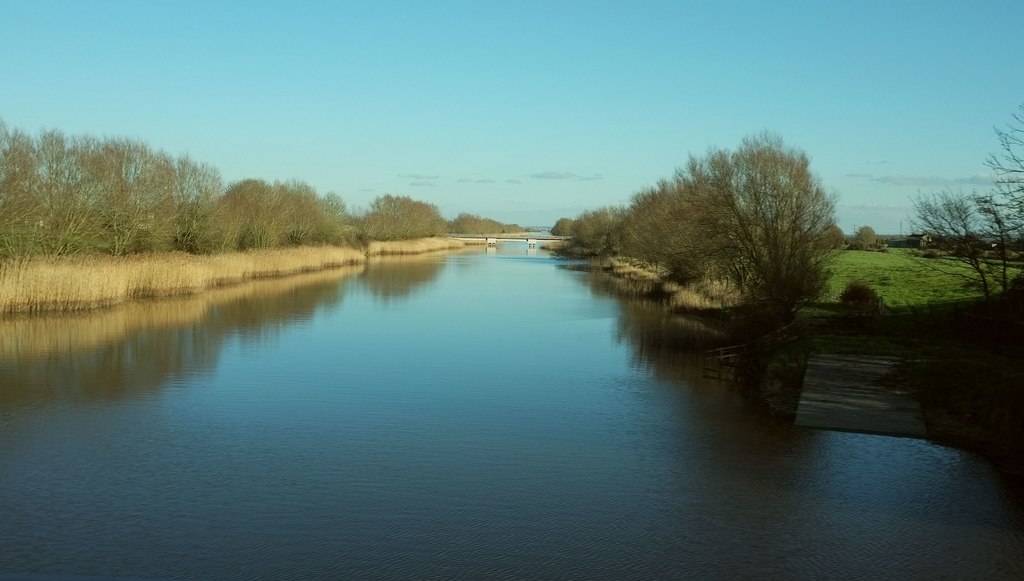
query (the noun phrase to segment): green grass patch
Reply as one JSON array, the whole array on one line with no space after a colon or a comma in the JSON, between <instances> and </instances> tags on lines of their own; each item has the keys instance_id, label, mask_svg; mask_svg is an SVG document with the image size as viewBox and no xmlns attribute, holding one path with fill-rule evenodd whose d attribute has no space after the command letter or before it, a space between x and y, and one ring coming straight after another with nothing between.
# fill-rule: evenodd
<instances>
[{"instance_id":1,"label":"green grass patch","mask_svg":"<svg viewBox=\"0 0 1024 581\"><path fill-rule=\"evenodd\" d=\"M895 249L887 252L874 252L847 250L839 252L829 266L830 274L826 299L827 303L834 303L847 284L854 281L860 281L866 283L882 296L889 309L901 309L929 307L978 299L982 295L978 289L970 287L958 273L971 274L967 266L942 258L923 259L915 256L911 250Z\"/></svg>"}]
</instances>

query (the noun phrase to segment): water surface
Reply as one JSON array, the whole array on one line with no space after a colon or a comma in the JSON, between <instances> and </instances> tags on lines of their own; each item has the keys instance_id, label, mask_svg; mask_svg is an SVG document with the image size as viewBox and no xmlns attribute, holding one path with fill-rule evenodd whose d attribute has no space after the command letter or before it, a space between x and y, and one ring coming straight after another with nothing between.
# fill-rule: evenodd
<instances>
[{"instance_id":1,"label":"water surface","mask_svg":"<svg viewBox=\"0 0 1024 581\"><path fill-rule=\"evenodd\" d=\"M512 243L496 250L403 259L219 291L196 299L147 303L83 317L0 321L0 572L186 579L377 578L690 578L781 577L1024 578L1024 494L983 461L967 453L913 440L804 430L768 416L729 385L701 378L699 362L687 352L714 339L714 331L692 322L667 319L653 307L617 298L606 280Z\"/></svg>"}]
</instances>

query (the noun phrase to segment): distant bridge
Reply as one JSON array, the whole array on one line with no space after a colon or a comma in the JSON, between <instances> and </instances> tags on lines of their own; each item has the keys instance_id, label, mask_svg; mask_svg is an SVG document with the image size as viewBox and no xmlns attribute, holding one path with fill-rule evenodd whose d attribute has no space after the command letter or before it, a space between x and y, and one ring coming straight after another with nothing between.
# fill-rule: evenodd
<instances>
[{"instance_id":1,"label":"distant bridge","mask_svg":"<svg viewBox=\"0 0 1024 581\"><path fill-rule=\"evenodd\" d=\"M562 241L571 239L571 236L537 235L524 235L478 236L455 234L450 234L449 237L466 242L474 242L478 243L483 242L488 246L495 246L499 242L526 242L530 248L537 246L538 241Z\"/></svg>"}]
</instances>

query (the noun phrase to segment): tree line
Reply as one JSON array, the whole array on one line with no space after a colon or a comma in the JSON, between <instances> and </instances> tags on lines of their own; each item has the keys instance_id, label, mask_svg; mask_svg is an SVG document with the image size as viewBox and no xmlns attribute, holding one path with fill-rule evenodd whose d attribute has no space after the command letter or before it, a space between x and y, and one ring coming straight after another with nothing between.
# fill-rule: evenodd
<instances>
[{"instance_id":1,"label":"tree line","mask_svg":"<svg viewBox=\"0 0 1024 581\"><path fill-rule=\"evenodd\" d=\"M834 219L835 198L824 190L818 177L810 171L806 153L787 146L776 135L762 134L746 138L736 150L713 149L703 156L694 156L671 177L633 195L630 205L587 210L574 218L560 218L552 229L552 234L573 236L571 251L593 255L625 255L663 267L676 282L695 286L715 280L734 290L752 311L782 321L790 320L801 305L818 297L824 287L830 251L842 248L878 250L885 244L870 227L861 227L848 243ZM936 268L965 279L988 299L1024 292L1024 103L1008 125L996 129L1000 150L986 161L994 176L993 188L983 192L944 192L917 196L913 226L929 238L929 254L942 259L933 262Z\"/></svg>"},{"instance_id":2,"label":"tree line","mask_svg":"<svg viewBox=\"0 0 1024 581\"><path fill-rule=\"evenodd\" d=\"M675 282L694 286L714 282L732 289L753 312L779 322L790 320L799 307L818 296L825 285L828 251L842 245L842 233L834 223L835 198L824 189L819 178L810 170L807 154L786 145L780 137L766 133L745 138L736 150L714 149L702 156L691 155L686 165L678 169L672 177L634 195L629 206L602 208L585 212L573 219L561 218L552 230L554 234L573 236L572 246L579 252L600 255L623 255L640 259L664 268Z\"/></svg>"},{"instance_id":3,"label":"tree line","mask_svg":"<svg viewBox=\"0 0 1024 581\"><path fill-rule=\"evenodd\" d=\"M269 182L261 179L245 179L226 185L217 168L184 155L175 157L135 139L69 136L58 130L44 130L35 136L9 127L0 119L0 256L59 256L86 253L128 254L151 251L178 251L204 253L317 244L360 245L372 240L399 240L443 235L447 232L506 232L519 227L465 213L446 221L435 205L403 196L389 194L378 197L365 212L354 213L336 193L319 194L311 185L299 180Z\"/></svg>"}]
</instances>

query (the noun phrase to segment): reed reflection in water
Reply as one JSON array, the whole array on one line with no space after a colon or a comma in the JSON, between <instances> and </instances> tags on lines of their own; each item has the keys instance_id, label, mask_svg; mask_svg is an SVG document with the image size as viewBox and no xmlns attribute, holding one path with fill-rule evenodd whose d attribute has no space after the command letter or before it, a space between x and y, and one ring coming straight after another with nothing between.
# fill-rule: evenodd
<instances>
[{"instance_id":1,"label":"reed reflection in water","mask_svg":"<svg viewBox=\"0 0 1024 581\"><path fill-rule=\"evenodd\" d=\"M342 281L364 271L363 264L276 279L263 280L212 290L190 298L138 302L87 314L9 318L0 322L0 408L52 401L61 398L94 398L109 399L159 388L175 377L201 374L215 367L223 342L232 335L243 341L261 340L281 327L314 317L318 308L338 308L346 287Z\"/></svg>"}]
</instances>

